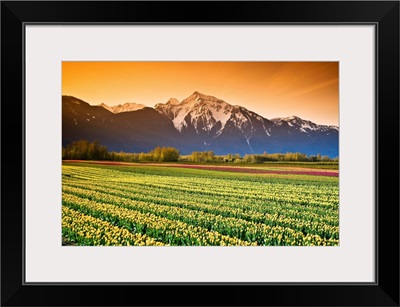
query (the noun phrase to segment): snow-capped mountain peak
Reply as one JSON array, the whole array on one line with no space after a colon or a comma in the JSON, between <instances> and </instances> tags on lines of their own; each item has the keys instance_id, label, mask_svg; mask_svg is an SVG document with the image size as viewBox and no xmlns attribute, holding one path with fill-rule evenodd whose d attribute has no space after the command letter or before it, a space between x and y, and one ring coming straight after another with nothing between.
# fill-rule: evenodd
<instances>
[{"instance_id":1,"label":"snow-capped mountain peak","mask_svg":"<svg viewBox=\"0 0 400 307\"><path fill-rule=\"evenodd\" d=\"M233 106L220 99L213 96L205 95L197 91L196 91L181 102L176 104L176 100L171 101L171 99L165 104L160 103L156 105L155 109L171 119L176 129L181 132L186 128L191 125L194 127L197 132L204 131L209 132L219 121L221 125L218 130L223 129L227 121L230 117Z\"/></svg>"},{"instance_id":2,"label":"snow-capped mountain peak","mask_svg":"<svg viewBox=\"0 0 400 307\"><path fill-rule=\"evenodd\" d=\"M115 114L118 113L126 112L130 112L142 109L146 107L145 105L141 104L133 103L129 103L121 104L114 106L109 106L103 103L98 106L100 106Z\"/></svg>"},{"instance_id":3,"label":"snow-capped mountain peak","mask_svg":"<svg viewBox=\"0 0 400 307\"><path fill-rule=\"evenodd\" d=\"M338 131L338 126L319 125L311 121L302 119L298 116L292 115L293 116L282 118L276 118L272 119L273 123L279 126L283 123L285 122L287 125L300 131L300 132L307 133L311 131L317 131L324 132L330 129L333 129Z\"/></svg>"},{"instance_id":4,"label":"snow-capped mountain peak","mask_svg":"<svg viewBox=\"0 0 400 307\"><path fill-rule=\"evenodd\" d=\"M166 104L172 105L176 105L180 104L179 100L178 100L175 98L170 98Z\"/></svg>"}]
</instances>

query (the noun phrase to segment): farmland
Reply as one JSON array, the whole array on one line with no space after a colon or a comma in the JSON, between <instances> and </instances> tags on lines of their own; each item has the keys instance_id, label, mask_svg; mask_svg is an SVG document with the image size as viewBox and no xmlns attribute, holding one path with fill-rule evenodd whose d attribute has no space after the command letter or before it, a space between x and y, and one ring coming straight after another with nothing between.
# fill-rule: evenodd
<instances>
[{"instance_id":1,"label":"farmland","mask_svg":"<svg viewBox=\"0 0 400 307\"><path fill-rule=\"evenodd\" d=\"M339 244L339 182L337 169L326 167L312 168L294 164L265 167L255 167L235 166L227 167L196 165L166 164L144 164L63 162L62 171L62 233L64 245L93 245L180 246L236 245L243 246L274 246L278 245L301 246L306 245L335 246Z\"/></svg>"}]
</instances>

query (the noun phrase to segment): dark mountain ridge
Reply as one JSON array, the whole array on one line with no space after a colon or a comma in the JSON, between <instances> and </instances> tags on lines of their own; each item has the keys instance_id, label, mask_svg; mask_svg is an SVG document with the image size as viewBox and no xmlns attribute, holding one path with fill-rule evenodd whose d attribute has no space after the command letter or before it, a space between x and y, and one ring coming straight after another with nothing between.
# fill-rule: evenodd
<instances>
[{"instance_id":1,"label":"dark mountain ridge","mask_svg":"<svg viewBox=\"0 0 400 307\"><path fill-rule=\"evenodd\" d=\"M110 112L108 107L104 105L93 106L77 98L70 96L62 96L62 142L64 146L76 140L83 139L91 141L97 140L104 145L111 151L140 152L147 152L158 146L170 146L178 148L182 154L189 154L193 151L213 150L217 154L239 153L240 155L266 152L271 153L300 152L309 155L319 154L334 157L338 157L339 128L335 126L321 125L294 116L282 118L267 119L241 106L233 105L215 97L195 92L181 102L173 98L169 99L166 103L158 103L154 108L146 107L131 111L125 109L115 112Z\"/></svg>"}]
</instances>

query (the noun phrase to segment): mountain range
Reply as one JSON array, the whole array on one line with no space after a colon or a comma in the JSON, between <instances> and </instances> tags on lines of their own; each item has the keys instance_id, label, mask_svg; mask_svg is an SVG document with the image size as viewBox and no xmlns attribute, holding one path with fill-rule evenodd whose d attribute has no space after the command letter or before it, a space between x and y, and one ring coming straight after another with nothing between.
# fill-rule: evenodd
<instances>
[{"instance_id":1,"label":"mountain range","mask_svg":"<svg viewBox=\"0 0 400 307\"><path fill-rule=\"evenodd\" d=\"M338 126L322 125L295 116L280 118L267 119L241 106L230 104L218 98L197 92L182 101L172 98L165 103L156 104L153 108L135 103L127 103L111 107L104 104L92 105L73 96L62 96L62 142L64 146L76 140L85 139L90 141L97 140L111 151L140 152L147 152L158 146L171 146L179 149L182 154L189 154L194 151L213 150L215 154L219 155L231 153L240 155L266 152L271 153L301 152L310 155L320 154L334 157L338 157L339 135L339 130Z\"/></svg>"}]
</instances>

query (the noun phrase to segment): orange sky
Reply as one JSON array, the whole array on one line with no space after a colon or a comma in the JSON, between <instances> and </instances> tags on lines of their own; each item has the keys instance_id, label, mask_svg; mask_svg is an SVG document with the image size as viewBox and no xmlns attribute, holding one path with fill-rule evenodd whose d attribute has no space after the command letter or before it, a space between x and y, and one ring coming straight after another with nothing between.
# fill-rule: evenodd
<instances>
[{"instance_id":1,"label":"orange sky","mask_svg":"<svg viewBox=\"0 0 400 307\"><path fill-rule=\"evenodd\" d=\"M219 98L233 105L240 105L269 119L276 117L287 117L293 115L321 124L338 125L339 92L338 85L338 62L62 62L62 94L74 96L94 105L104 103L111 106L128 102L140 103L152 107L158 103L165 103L171 98L176 98L180 101L186 98L196 91Z\"/></svg>"}]
</instances>

